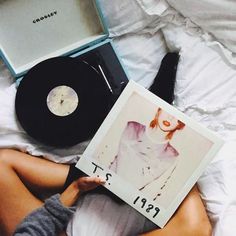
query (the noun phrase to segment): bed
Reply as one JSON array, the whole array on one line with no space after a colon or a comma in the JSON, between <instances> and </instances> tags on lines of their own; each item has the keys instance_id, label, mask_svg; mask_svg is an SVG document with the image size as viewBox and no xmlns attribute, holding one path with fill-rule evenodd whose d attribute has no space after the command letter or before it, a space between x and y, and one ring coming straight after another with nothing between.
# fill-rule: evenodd
<instances>
[{"instance_id":1,"label":"bed","mask_svg":"<svg viewBox=\"0 0 236 236\"><path fill-rule=\"evenodd\" d=\"M236 80L236 63L235 59L236 47L236 3L228 0L212 0L198 1L176 0L135 0L131 1L123 0L116 1L100 0L103 13L108 24L109 32L121 60L127 71L129 78L148 88L156 75L163 57L168 51L178 51L180 55L180 61L178 67L175 94L175 106L179 109L215 132L224 139L225 143L223 147L212 162L207 168L198 181L199 188L212 224L214 236L234 236L234 223L236 215L236 171ZM0 147L11 147L26 151L34 155L43 156L48 159L56 162L67 163L75 162L74 154L81 155L90 141L81 143L68 150L51 148L35 142L21 129L15 117L14 104L16 85L5 64L0 59ZM98 213L91 218L80 204L81 214L76 213L66 231L71 235L96 235L96 230L100 230L103 223L103 235L126 235L122 233L109 231L109 226L117 222L115 210L101 217L99 208L85 199L82 205ZM85 222L91 220L96 223L89 229L81 229L77 222ZM110 207L109 199L99 196L100 205L105 204Z\"/></svg>"}]
</instances>

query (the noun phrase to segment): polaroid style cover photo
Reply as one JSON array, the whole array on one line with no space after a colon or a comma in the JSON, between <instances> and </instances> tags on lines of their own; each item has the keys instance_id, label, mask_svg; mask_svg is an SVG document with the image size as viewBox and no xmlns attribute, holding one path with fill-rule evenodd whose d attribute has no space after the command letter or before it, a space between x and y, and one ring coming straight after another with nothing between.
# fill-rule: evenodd
<instances>
[{"instance_id":1,"label":"polaroid style cover photo","mask_svg":"<svg viewBox=\"0 0 236 236\"><path fill-rule=\"evenodd\" d=\"M111 191L142 214L160 227L164 227L177 208L196 182L207 165L213 158L223 143L216 135L147 90L134 82L130 81L117 101L94 137L78 162L76 166L90 176L97 176L106 179L105 187Z\"/></svg>"}]
</instances>

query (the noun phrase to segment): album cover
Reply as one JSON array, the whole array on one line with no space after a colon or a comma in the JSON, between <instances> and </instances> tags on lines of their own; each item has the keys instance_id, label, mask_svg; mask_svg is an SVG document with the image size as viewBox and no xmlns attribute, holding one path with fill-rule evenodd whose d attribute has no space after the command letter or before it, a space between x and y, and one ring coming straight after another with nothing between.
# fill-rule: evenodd
<instances>
[{"instance_id":1,"label":"album cover","mask_svg":"<svg viewBox=\"0 0 236 236\"><path fill-rule=\"evenodd\" d=\"M222 140L218 138L215 134L139 85L132 81L130 81L117 101L80 159L76 166L89 175L102 177L106 180L105 187L107 188L127 203L160 227L164 227L179 205L196 182L206 167L213 158L222 145Z\"/></svg>"}]
</instances>

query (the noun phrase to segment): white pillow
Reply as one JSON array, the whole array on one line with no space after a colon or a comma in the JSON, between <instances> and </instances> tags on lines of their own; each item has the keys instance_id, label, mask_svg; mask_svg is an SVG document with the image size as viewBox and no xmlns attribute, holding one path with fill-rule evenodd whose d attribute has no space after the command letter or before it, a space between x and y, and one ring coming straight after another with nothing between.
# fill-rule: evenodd
<instances>
[{"instance_id":1,"label":"white pillow","mask_svg":"<svg viewBox=\"0 0 236 236\"><path fill-rule=\"evenodd\" d=\"M134 0L130 1L126 0L99 0L100 5L106 22L107 23L110 36L118 36L133 32L139 32L152 22L157 19L160 14L166 9L166 4L159 0ZM156 15L151 13L154 8Z\"/></svg>"},{"instance_id":2,"label":"white pillow","mask_svg":"<svg viewBox=\"0 0 236 236\"><path fill-rule=\"evenodd\" d=\"M236 1L228 0L204 0L196 1L198 0L193 1L187 0L167 0L167 2L184 16L190 18L193 22L201 27L201 28L215 36L217 40L224 44L227 48L236 53Z\"/></svg>"}]
</instances>

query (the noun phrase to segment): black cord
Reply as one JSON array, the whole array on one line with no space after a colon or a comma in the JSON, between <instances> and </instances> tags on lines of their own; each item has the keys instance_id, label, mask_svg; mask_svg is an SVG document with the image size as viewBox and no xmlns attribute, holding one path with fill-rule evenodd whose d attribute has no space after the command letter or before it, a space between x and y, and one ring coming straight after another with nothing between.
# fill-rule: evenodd
<instances>
[{"instance_id":1,"label":"black cord","mask_svg":"<svg viewBox=\"0 0 236 236\"><path fill-rule=\"evenodd\" d=\"M162 60L160 68L155 78L153 83L150 87L149 90L170 104L172 104L174 100L174 92L176 76L178 61L179 63L179 54L175 52L171 52L166 54Z\"/></svg>"}]
</instances>

